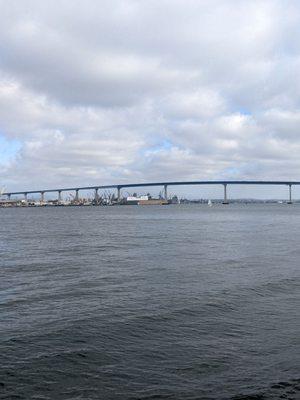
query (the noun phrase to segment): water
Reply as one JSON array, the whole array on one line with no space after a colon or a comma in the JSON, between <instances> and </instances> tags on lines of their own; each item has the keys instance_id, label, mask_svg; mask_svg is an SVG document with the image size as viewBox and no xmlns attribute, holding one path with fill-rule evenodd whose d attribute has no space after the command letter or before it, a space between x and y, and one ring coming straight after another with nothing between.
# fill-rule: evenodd
<instances>
[{"instance_id":1,"label":"water","mask_svg":"<svg viewBox=\"0 0 300 400\"><path fill-rule=\"evenodd\" d=\"M208 206L97 207L14 209L0 209L1 232L0 239L0 399L254 399L296 399L300 397L299 351L300 205L236 205L207 207Z\"/></svg>"}]
</instances>

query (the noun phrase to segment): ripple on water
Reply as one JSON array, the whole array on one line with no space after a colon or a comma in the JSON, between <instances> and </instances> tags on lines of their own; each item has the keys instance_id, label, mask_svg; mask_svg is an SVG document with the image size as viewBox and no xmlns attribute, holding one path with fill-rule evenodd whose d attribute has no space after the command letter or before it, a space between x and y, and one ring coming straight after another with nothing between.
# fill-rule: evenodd
<instances>
[{"instance_id":1,"label":"ripple on water","mask_svg":"<svg viewBox=\"0 0 300 400\"><path fill-rule=\"evenodd\" d=\"M160 207L103 207L0 210L0 218L5 230L0 230L0 399L106 399L110 400L143 399L211 399L226 400L263 399L299 399L299 287L300 283L298 234L300 227L300 207L234 206L227 207L180 206Z\"/></svg>"}]
</instances>

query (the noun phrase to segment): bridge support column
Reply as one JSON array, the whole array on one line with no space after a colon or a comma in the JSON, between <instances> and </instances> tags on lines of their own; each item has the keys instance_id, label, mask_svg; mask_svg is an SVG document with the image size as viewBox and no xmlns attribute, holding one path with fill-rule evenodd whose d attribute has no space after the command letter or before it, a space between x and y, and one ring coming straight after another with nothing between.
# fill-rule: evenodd
<instances>
[{"instance_id":1,"label":"bridge support column","mask_svg":"<svg viewBox=\"0 0 300 400\"><path fill-rule=\"evenodd\" d=\"M58 203L59 205L62 201L61 189L60 191L59 189L58 194Z\"/></svg>"},{"instance_id":2,"label":"bridge support column","mask_svg":"<svg viewBox=\"0 0 300 400\"><path fill-rule=\"evenodd\" d=\"M41 203L44 203L44 199L45 201L44 196L44 192L40 192L41 197L40 200Z\"/></svg>"},{"instance_id":3,"label":"bridge support column","mask_svg":"<svg viewBox=\"0 0 300 400\"><path fill-rule=\"evenodd\" d=\"M24 199L27 203L28 198L27 197L27 193L24 193Z\"/></svg>"},{"instance_id":4,"label":"bridge support column","mask_svg":"<svg viewBox=\"0 0 300 400\"><path fill-rule=\"evenodd\" d=\"M223 185L224 189L224 195L223 204L227 204L225 205L229 204L227 197L227 184L225 184Z\"/></svg>"},{"instance_id":5,"label":"bridge support column","mask_svg":"<svg viewBox=\"0 0 300 400\"><path fill-rule=\"evenodd\" d=\"M164 188L164 198L167 202L168 198L167 186L165 183Z\"/></svg>"},{"instance_id":6,"label":"bridge support column","mask_svg":"<svg viewBox=\"0 0 300 400\"><path fill-rule=\"evenodd\" d=\"M8 194L7 197L8 200L11 200L11 194Z\"/></svg>"},{"instance_id":7,"label":"bridge support column","mask_svg":"<svg viewBox=\"0 0 300 400\"><path fill-rule=\"evenodd\" d=\"M288 204L292 204L292 185L291 184L287 185L289 186L289 199L287 203Z\"/></svg>"},{"instance_id":8,"label":"bridge support column","mask_svg":"<svg viewBox=\"0 0 300 400\"><path fill-rule=\"evenodd\" d=\"M79 189L76 189L75 194L75 201L78 202L79 202Z\"/></svg>"},{"instance_id":9,"label":"bridge support column","mask_svg":"<svg viewBox=\"0 0 300 400\"><path fill-rule=\"evenodd\" d=\"M96 188L95 191L95 197L94 198L95 204L98 204L99 200L98 190L100 189Z\"/></svg>"},{"instance_id":10,"label":"bridge support column","mask_svg":"<svg viewBox=\"0 0 300 400\"><path fill-rule=\"evenodd\" d=\"M117 201L120 202L121 200L121 188L119 187L117 187Z\"/></svg>"}]
</instances>

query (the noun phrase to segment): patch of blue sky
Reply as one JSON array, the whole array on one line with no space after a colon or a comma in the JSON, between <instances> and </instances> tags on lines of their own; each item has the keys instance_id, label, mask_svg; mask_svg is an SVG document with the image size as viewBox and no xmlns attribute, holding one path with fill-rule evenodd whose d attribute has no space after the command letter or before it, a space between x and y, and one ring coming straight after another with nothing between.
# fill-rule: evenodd
<instances>
[{"instance_id":1,"label":"patch of blue sky","mask_svg":"<svg viewBox=\"0 0 300 400\"><path fill-rule=\"evenodd\" d=\"M15 158L21 147L21 142L17 140L13 139L8 139L3 135L0 132L0 164L3 165L7 164Z\"/></svg>"},{"instance_id":2,"label":"patch of blue sky","mask_svg":"<svg viewBox=\"0 0 300 400\"><path fill-rule=\"evenodd\" d=\"M253 114L248 110L244 108L239 108L238 111L241 115L249 116Z\"/></svg>"},{"instance_id":3,"label":"patch of blue sky","mask_svg":"<svg viewBox=\"0 0 300 400\"><path fill-rule=\"evenodd\" d=\"M169 150L174 146L172 142L168 140L165 139L155 144L154 146L150 147L147 148L142 151L143 154L155 154L160 152Z\"/></svg>"},{"instance_id":4,"label":"patch of blue sky","mask_svg":"<svg viewBox=\"0 0 300 400\"><path fill-rule=\"evenodd\" d=\"M224 177L230 178L238 176L241 174L241 169L236 167L231 167L224 169L221 173L221 175Z\"/></svg>"},{"instance_id":5,"label":"patch of blue sky","mask_svg":"<svg viewBox=\"0 0 300 400\"><path fill-rule=\"evenodd\" d=\"M225 169L221 172L221 176L225 179L238 179L243 177L244 176L249 176L253 175L255 176L260 171L261 167L259 163L251 162L247 162L249 163L241 163L240 165L236 166L229 167Z\"/></svg>"}]
</instances>

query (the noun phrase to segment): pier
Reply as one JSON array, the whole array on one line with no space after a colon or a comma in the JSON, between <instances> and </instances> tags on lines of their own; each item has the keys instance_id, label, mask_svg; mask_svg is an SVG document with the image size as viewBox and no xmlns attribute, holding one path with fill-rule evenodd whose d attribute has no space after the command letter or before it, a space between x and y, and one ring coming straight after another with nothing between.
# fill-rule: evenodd
<instances>
[{"instance_id":1,"label":"pier","mask_svg":"<svg viewBox=\"0 0 300 400\"><path fill-rule=\"evenodd\" d=\"M155 182L128 183L108 185L74 187L46 189L32 190L9 192L2 193L2 195L7 197L8 200L11 200L12 196L23 196L24 201L27 201L28 195L39 194L41 204L45 203L45 193L57 193L57 200L58 204L62 202L62 192L74 192L74 203L79 202L79 191L93 190L96 205L99 197L98 191L107 189L110 190L116 190L116 196L117 202L120 202L122 189L128 188L151 187L163 187L164 199L168 200L168 187L173 186L188 186L218 185L223 187L223 204L225 205L229 204L228 195L228 187L234 185L243 185L286 186L288 190L287 204L292 204L292 186L300 185L300 181L274 181L252 180L247 181L245 180L219 180L215 181L211 180L212 181L177 181Z\"/></svg>"}]
</instances>

